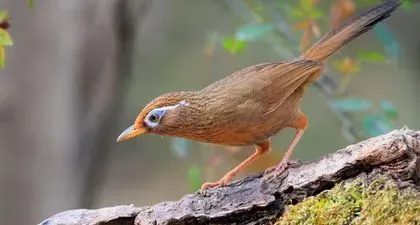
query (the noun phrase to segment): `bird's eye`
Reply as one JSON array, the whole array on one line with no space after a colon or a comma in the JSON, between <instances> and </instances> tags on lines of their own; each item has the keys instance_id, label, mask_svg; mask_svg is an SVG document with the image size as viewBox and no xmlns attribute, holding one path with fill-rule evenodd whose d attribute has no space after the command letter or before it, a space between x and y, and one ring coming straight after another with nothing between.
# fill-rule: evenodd
<instances>
[{"instance_id":1,"label":"bird's eye","mask_svg":"<svg viewBox=\"0 0 420 225\"><path fill-rule=\"evenodd\" d=\"M144 120L148 127L153 128L159 125L159 123L162 117L165 113L165 111L160 109L155 109L148 114Z\"/></svg>"},{"instance_id":2,"label":"bird's eye","mask_svg":"<svg viewBox=\"0 0 420 225\"><path fill-rule=\"evenodd\" d=\"M146 117L145 116L144 123L150 128L154 128L158 126L163 117L167 111L173 110L180 106L181 104L180 102L180 104L168 106L164 106L159 108L156 108L149 112ZM182 102L182 105L187 105L187 103L186 102Z\"/></svg>"},{"instance_id":3,"label":"bird's eye","mask_svg":"<svg viewBox=\"0 0 420 225\"><path fill-rule=\"evenodd\" d=\"M152 122L157 122L159 120L159 116L155 114L151 114L149 118L149 121Z\"/></svg>"}]
</instances>

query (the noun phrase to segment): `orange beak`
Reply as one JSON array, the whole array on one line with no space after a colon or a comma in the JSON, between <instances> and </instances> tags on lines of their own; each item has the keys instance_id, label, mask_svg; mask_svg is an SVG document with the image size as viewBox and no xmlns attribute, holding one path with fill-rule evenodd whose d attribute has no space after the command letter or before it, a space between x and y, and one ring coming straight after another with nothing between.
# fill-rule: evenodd
<instances>
[{"instance_id":1,"label":"orange beak","mask_svg":"<svg viewBox=\"0 0 420 225\"><path fill-rule=\"evenodd\" d=\"M117 142L126 141L124 140L130 139L134 137L138 136L147 132L148 131L144 128L143 127L137 128L136 129L134 125L131 126L126 129L126 130L121 133L117 139Z\"/></svg>"}]
</instances>

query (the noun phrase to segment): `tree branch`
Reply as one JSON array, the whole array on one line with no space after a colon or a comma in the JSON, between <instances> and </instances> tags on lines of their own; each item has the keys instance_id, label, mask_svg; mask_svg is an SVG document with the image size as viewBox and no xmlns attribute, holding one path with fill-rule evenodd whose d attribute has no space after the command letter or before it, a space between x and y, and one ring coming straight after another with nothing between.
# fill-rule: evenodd
<instances>
[{"instance_id":1,"label":"tree branch","mask_svg":"<svg viewBox=\"0 0 420 225\"><path fill-rule=\"evenodd\" d=\"M298 203L308 197L329 189L339 182L356 177L372 177L378 174L384 174L394 179L400 184L420 187L420 131L415 131L404 128L347 147L313 162L291 165L286 172L277 177L273 175L263 178L262 174L245 178L227 186L187 195L178 201L159 203L153 206L138 208L132 206L119 206L94 210L81 209L68 211L58 214L44 221L41 225L66 224L134 224L138 225L159 224L265 224L279 217L284 211L286 205Z\"/></svg>"}]
</instances>

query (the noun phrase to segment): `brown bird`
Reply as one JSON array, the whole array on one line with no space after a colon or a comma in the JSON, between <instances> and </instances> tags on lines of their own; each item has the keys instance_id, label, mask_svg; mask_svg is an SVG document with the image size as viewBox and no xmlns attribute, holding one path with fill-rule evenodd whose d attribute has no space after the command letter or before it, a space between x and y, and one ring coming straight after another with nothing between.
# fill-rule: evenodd
<instances>
[{"instance_id":1,"label":"brown bird","mask_svg":"<svg viewBox=\"0 0 420 225\"><path fill-rule=\"evenodd\" d=\"M276 168L276 174L283 172L286 168L294 149L308 126L308 118L300 111L300 104L305 88L318 78L328 57L353 39L364 33L389 16L401 3L396 0L388 0L353 18L333 30L324 36L310 48L302 53L299 58L289 62L279 62L258 64L240 70L198 91L166 93L156 98L146 105L137 117L133 125L128 128L118 137L117 141L122 141L146 133L180 137L211 143L232 146L239 146L256 145L256 151L217 182L203 184L202 189L220 186L227 183L236 175L262 155L271 150L270 137L285 128L293 128L297 130L294 138L283 158Z\"/></svg>"}]
</instances>

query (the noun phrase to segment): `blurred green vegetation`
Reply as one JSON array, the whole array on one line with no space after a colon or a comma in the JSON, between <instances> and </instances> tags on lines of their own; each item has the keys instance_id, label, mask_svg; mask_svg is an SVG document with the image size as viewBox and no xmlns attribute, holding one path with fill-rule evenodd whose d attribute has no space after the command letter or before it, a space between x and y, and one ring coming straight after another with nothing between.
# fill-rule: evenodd
<instances>
[{"instance_id":1,"label":"blurred green vegetation","mask_svg":"<svg viewBox=\"0 0 420 225\"><path fill-rule=\"evenodd\" d=\"M5 47L9 46L13 46L13 41L7 29L9 26L9 16L10 18L8 11L0 9L0 69L3 69L5 66L6 58L6 54Z\"/></svg>"}]
</instances>

